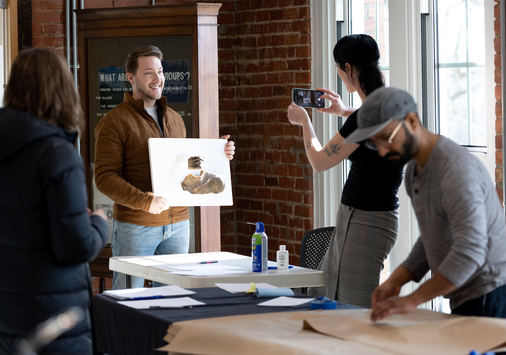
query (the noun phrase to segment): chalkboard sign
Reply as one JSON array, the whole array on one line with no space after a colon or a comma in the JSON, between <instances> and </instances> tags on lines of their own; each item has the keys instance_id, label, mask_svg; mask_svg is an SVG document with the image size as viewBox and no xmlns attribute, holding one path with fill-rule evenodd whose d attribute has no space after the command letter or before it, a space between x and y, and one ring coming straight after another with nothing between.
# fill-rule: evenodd
<instances>
[{"instance_id":1,"label":"chalkboard sign","mask_svg":"<svg viewBox=\"0 0 506 355\"><path fill-rule=\"evenodd\" d=\"M192 59L191 36L169 36L164 37L147 37L104 39L89 39L88 44L88 80L89 86L88 107L90 153L94 156L94 129L97 123L114 107L123 101L124 92L133 90L127 79L124 64L129 52L141 46L150 45L155 45L163 52L163 59L162 64L164 71L165 81L163 93L167 98L168 106L180 114L184 120L187 131L187 137L193 137L191 65Z\"/></svg>"}]
</instances>

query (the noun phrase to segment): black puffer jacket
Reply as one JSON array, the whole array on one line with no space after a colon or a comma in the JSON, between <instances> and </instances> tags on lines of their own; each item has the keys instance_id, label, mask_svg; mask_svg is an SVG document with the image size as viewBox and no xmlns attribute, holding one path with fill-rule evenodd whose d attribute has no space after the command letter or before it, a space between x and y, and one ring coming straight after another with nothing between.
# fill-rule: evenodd
<instances>
[{"instance_id":1,"label":"black puffer jacket","mask_svg":"<svg viewBox=\"0 0 506 355\"><path fill-rule=\"evenodd\" d=\"M91 284L88 262L96 257L106 242L109 234L107 222L98 216L90 216L87 212L87 198L84 169L81 158L72 143L76 137L55 126L23 112L10 109L0 109L0 354L12 354L15 338L26 336L36 325L72 306L81 306L86 312L86 319L78 326L65 334L51 345L51 354L90 354L92 350L89 311Z\"/></svg>"}]
</instances>

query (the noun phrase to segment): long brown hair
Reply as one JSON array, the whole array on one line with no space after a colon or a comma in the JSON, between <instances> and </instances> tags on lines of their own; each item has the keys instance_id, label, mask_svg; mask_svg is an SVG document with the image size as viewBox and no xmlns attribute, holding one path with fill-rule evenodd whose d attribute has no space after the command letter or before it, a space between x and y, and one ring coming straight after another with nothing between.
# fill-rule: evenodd
<instances>
[{"instance_id":1,"label":"long brown hair","mask_svg":"<svg viewBox=\"0 0 506 355\"><path fill-rule=\"evenodd\" d=\"M74 131L80 131L83 115L79 96L74 86L73 78L63 57L49 50L40 48L34 48L20 52L14 61L4 96L4 106L27 112L34 116L51 123L69 132Z\"/></svg>"}]
</instances>

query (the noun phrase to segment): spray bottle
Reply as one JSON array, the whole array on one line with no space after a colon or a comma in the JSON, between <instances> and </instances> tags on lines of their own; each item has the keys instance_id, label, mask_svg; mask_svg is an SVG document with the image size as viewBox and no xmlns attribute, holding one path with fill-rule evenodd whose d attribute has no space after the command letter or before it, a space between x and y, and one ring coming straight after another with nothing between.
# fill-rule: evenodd
<instances>
[{"instance_id":1,"label":"spray bottle","mask_svg":"<svg viewBox=\"0 0 506 355\"><path fill-rule=\"evenodd\" d=\"M252 237L252 272L267 272L268 268L268 238L265 233L264 226L262 222L257 222L253 224L255 224L256 228L255 232Z\"/></svg>"}]
</instances>

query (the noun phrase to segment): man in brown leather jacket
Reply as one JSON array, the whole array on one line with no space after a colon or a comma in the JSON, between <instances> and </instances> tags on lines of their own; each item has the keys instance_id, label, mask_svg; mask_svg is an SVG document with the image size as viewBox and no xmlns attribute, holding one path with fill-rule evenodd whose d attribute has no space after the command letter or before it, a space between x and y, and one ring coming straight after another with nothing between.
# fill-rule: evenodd
<instances>
[{"instance_id":1,"label":"man in brown leather jacket","mask_svg":"<svg viewBox=\"0 0 506 355\"><path fill-rule=\"evenodd\" d=\"M124 93L124 101L109 112L98 124L95 129L96 146L95 151L95 180L97 189L114 201L113 215L112 250L114 256L137 255L172 254L187 253L189 244L189 212L187 207L170 207L164 197L153 195L152 190L149 161L148 138L186 138L186 128L180 115L166 105L166 97L162 95L164 83L164 75L161 62L163 58L162 52L156 46L145 46L136 49L128 55L125 65L128 79L132 86L132 92ZM125 288L125 275L114 272L113 289ZM233 141L228 141L225 147L225 153L229 159L233 158L235 148ZM142 278L132 277L132 287L142 287L144 282ZM229 139L229 135L221 138Z\"/></svg>"}]
</instances>

